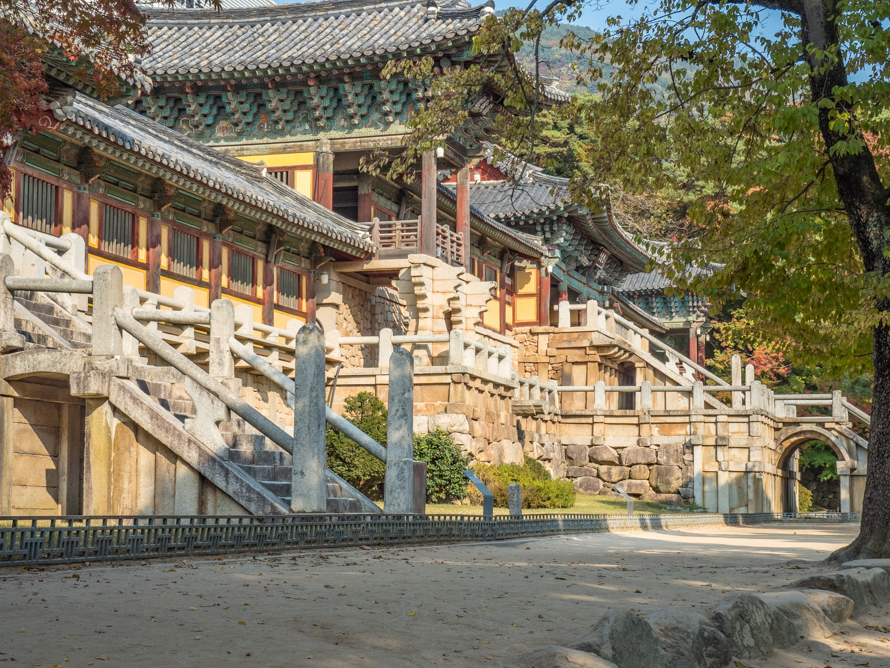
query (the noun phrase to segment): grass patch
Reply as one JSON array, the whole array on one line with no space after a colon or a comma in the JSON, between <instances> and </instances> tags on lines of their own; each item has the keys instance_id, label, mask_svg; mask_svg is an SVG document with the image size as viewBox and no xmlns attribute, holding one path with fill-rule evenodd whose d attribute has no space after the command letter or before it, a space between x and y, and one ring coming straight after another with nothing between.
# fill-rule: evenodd
<instances>
[{"instance_id":1,"label":"grass patch","mask_svg":"<svg viewBox=\"0 0 890 668\"><path fill-rule=\"evenodd\" d=\"M627 506L625 500L595 495L576 494L575 506L568 508L523 510L524 514L626 514ZM427 514L482 515L482 506L473 505L469 506L446 504L427 504L426 508ZM634 507L634 514L666 514L686 511L677 511L669 510L662 506L636 501ZM494 515L507 515L509 511L505 508L494 508Z\"/></svg>"}]
</instances>

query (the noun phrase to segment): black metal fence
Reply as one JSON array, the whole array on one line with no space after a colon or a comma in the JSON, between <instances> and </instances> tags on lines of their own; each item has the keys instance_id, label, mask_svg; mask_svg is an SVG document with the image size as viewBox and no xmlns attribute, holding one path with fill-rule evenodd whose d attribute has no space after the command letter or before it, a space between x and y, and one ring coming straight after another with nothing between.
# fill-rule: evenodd
<instances>
[{"instance_id":1,"label":"black metal fence","mask_svg":"<svg viewBox=\"0 0 890 668\"><path fill-rule=\"evenodd\" d=\"M707 526L744 525L775 521L855 521L858 516L835 513L809 514L717 514L691 513L666 515L611 515L551 514L493 517L446 515L173 516L58 517L0 518L0 567L10 565L36 565L165 557L215 556L238 553L266 553L280 551L354 546L440 544L455 542L491 541L565 534L642 530L665 530Z\"/></svg>"}]
</instances>

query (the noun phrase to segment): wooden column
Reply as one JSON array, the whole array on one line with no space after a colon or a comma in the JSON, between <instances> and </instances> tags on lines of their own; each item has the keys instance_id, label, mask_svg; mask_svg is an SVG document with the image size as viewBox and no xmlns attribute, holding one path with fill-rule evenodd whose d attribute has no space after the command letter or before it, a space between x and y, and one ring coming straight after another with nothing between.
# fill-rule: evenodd
<instances>
[{"instance_id":1,"label":"wooden column","mask_svg":"<svg viewBox=\"0 0 890 668\"><path fill-rule=\"evenodd\" d=\"M313 260L313 269L306 278L306 304L307 322L316 323L316 318L317 301L316 296L316 274L318 270L315 268L316 262Z\"/></svg>"},{"instance_id":2,"label":"wooden column","mask_svg":"<svg viewBox=\"0 0 890 668\"><path fill-rule=\"evenodd\" d=\"M568 301L568 292L567 283L561 281L558 285L558 302Z\"/></svg>"},{"instance_id":3,"label":"wooden column","mask_svg":"<svg viewBox=\"0 0 890 668\"><path fill-rule=\"evenodd\" d=\"M689 329L689 358L694 361L697 360L698 354L698 338L696 334L697 324L693 323Z\"/></svg>"},{"instance_id":4,"label":"wooden column","mask_svg":"<svg viewBox=\"0 0 890 668\"><path fill-rule=\"evenodd\" d=\"M499 287L498 292L499 296L500 322L500 334L506 334L506 271L504 270L502 264L502 268L499 274Z\"/></svg>"},{"instance_id":5,"label":"wooden column","mask_svg":"<svg viewBox=\"0 0 890 668\"><path fill-rule=\"evenodd\" d=\"M211 302L222 297L222 235L213 235L210 242L210 250L209 267L210 277L209 300Z\"/></svg>"},{"instance_id":6,"label":"wooden column","mask_svg":"<svg viewBox=\"0 0 890 668\"><path fill-rule=\"evenodd\" d=\"M263 271L263 297L262 316L263 324L269 325L273 325L274 321L274 310L275 300L274 277L275 265L274 261L267 260L264 264Z\"/></svg>"},{"instance_id":7,"label":"wooden column","mask_svg":"<svg viewBox=\"0 0 890 668\"><path fill-rule=\"evenodd\" d=\"M539 270L539 279L540 281L539 296L538 324L545 327L550 325L551 293L551 276L543 276L543 270Z\"/></svg>"},{"instance_id":8,"label":"wooden column","mask_svg":"<svg viewBox=\"0 0 890 668\"><path fill-rule=\"evenodd\" d=\"M463 236L464 250L464 267L468 272L470 267L470 195L469 191L470 177L471 170L469 166L465 166L457 171L456 194L456 232Z\"/></svg>"},{"instance_id":9,"label":"wooden column","mask_svg":"<svg viewBox=\"0 0 890 668\"><path fill-rule=\"evenodd\" d=\"M437 172L436 155L432 150L422 154L422 186L421 223L419 249L419 253L432 257L436 257L436 218Z\"/></svg>"},{"instance_id":10,"label":"wooden column","mask_svg":"<svg viewBox=\"0 0 890 668\"><path fill-rule=\"evenodd\" d=\"M87 256L89 251L90 198L89 193L89 186L85 184L77 186L74 196L73 208L72 231L80 235L84 240L84 245ZM84 257L85 267L87 258ZM17 187L20 188L20 183L17 183ZM19 173L16 178L20 178Z\"/></svg>"},{"instance_id":11,"label":"wooden column","mask_svg":"<svg viewBox=\"0 0 890 668\"><path fill-rule=\"evenodd\" d=\"M358 222L369 222L373 219L372 210L372 198L371 194L372 188L372 179L370 175L366 174L360 174L358 178Z\"/></svg>"},{"instance_id":12,"label":"wooden column","mask_svg":"<svg viewBox=\"0 0 890 668\"><path fill-rule=\"evenodd\" d=\"M147 259L148 267L146 277L146 290L155 293L160 293L161 280L161 216L159 212L153 212L149 217L147 229Z\"/></svg>"},{"instance_id":13,"label":"wooden column","mask_svg":"<svg viewBox=\"0 0 890 668\"><path fill-rule=\"evenodd\" d=\"M329 210L333 208L333 160L334 156L328 139L320 139L319 146L316 155L316 186L314 192L314 200Z\"/></svg>"}]
</instances>

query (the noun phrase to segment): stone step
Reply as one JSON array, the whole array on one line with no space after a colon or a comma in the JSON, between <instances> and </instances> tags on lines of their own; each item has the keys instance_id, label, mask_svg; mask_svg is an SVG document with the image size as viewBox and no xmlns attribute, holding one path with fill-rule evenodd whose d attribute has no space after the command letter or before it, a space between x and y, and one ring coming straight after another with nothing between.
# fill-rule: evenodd
<instances>
[{"instance_id":1,"label":"stone step","mask_svg":"<svg viewBox=\"0 0 890 668\"><path fill-rule=\"evenodd\" d=\"M328 513L359 513L361 510L361 505L357 499L347 498L332 498L328 497L326 505Z\"/></svg>"},{"instance_id":2,"label":"stone step","mask_svg":"<svg viewBox=\"0 0 890 668\"><path fill-rule=\"evenodd\" d=\"M31 300L20 298L17 292L16 300L29 311L39 317L46 316L52 316L56 315L57 306L53 304L38 302Z\"/></svg>"},{"instance_id":3,"label":"stone step","mask_svg":"<svg viewBox=\"0 0 890 668\"><path fill-rule=\"evenodd\" d=\"M23 335L26 343L30 345L28 349L40 348L59 349L63 347L54 339L48 335L41 332L33 331L17 327L17 332Z\"/></svg>"}]
</instances>

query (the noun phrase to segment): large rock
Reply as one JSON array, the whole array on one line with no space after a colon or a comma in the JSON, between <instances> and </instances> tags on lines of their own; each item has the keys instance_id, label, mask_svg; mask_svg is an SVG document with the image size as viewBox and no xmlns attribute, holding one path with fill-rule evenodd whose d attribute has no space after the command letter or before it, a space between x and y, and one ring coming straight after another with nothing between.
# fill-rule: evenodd
<instances>
[{"instance_id":1,"label":"large rock","mask_svg":"<svg viewBox=\"0 0 890 668\"><path fill-rule=\"evenodd\" d=\"M437 427L448 433L458 433L469 434L470 430L467 416L462 414L458 414L441 413L429 417L429 432L433 432Z\"/></svg>"},{"instance_id":2,"label":"large rock","mask_svg":"<svg viewBox=\"0 0 890 668\"><path fill-rule=\"evenodd\" d=\"M595 469L587 468L589 467L573 466L567 466L566 477L571 478L587 477L591 476L596 473Z\"/></svg>"},{"instance_id":3,"label":"large rock","mask_svg":"<svg viewBox=\"0 0 890 668\"><path fill-rule=\"evenodd\" d=\"M565 446L565 458L569 466L576 466L578 467L585 466L589 463L588 454L588 446L578 444Z\"/></svg>"},{"instance_id":4,"label":"large rock","mask_svg":"<svg viewBox=\"0 0 890 668\"><path fill-rule=\"evenodd\" d=\"M856 570L846 570L808 576L797 580L791 583L790 587L796 589L817 589L829 591L845 596L853 601L853 609L852 616L857 617L868 613L872 606L872 597L864 582L857 576Z\"/></svg>"},{"instance_id":5,"label":"large rock","mask_svg":"<svg viewBox=\"0 0 890 668\"><path fill-rule=\"evenodd\" d=\"M451 435L454 443L460 446L462 450L474 456L477 454L477 449L475 446L475 439L468 434L456 433Z\"/></svg>"},{"instance_id":6,"label":"large rock","mask_svg":"<svg viewBox=\"0 0 890 668\"><path fill-rule=\"evenodd\" d=\"M590 447L588 451L589 461L598 464L613 465L617 465L621 462L618 453L611 447L603 445Z\"/></svg>"},{"instance_id":7,"label":"large rock","mask_svg":"<svg viewBox=\"0 0 890 668\"><path fill-rule=\"evenodd\" d=\"M836 634L839 630L836 624L825 615L820 606L805 593L801 591L789 591L788 590L756 594L764 602L772 609L774 616L774 621L772 629L775 647L783 648L795 644L801 636L814 639L822 639ZM780 615L786 618L790 623L790 631L782 631L782 627L788 627L780 621Z\"/></svg>"},{"instance_id":8,"label":"large rock","mask_svg":"<svg viewBox=\"0 0 890 668\"><path fill-rule=\"evenodd\" d=\"M843 569L866 569L881 568L890 574L890 559L860 559L844 563L841 567Z\"/></svg>"},{"instance_id":9,"label":"large rock","mask_svg":"<svg viewBox=\"0 0 890 668\"><path fill-rule=\"evenodd\" d=\"M627 494L637 496L645 494L651 491L648 481L644 480L625 480L619 484Z\"/></svg>"},{"instance_id":10,"label":"large rock","mask_svg":"<svg viewBox=\"0 0 890 668\"><path fill-rule=\"evenodd\" d=\"M754 595L742 592L733 592L725 597L713 608L711 616L714 627L727 638L733 655L742 659L763 659L773 648L773 637L772 633L773 615L767 604Z\"/></svg>"},{"instance_id":11,"label":"large rock","mask_svg":"<svg viewBox=\"0 0 890 668\"><path fill-rule=\"evenodd\" d=\"M628 479L630 469L622 466L608 466L602 465L598 467L597 473L600 479L606 482L613 483Z\"/></svg>"},{"instance_id":12,"label":"large rock","mask_svg":"<svg viewBox=\"0 0 890 668\"><path fill-rule=\"evenodd\" d=\"M682 471L678 466L657 465L652 467L650 474L649 483L656 492L664 494L677 494L683 482Z\"/></svg>"},{"instance_id":13,"label":"large rock","mask_svg":"<svg viewBox=\"0 0 890 668\"><path fill-rule=\"evenodd\" d=\"M830 591L814 589L799 590L808 597L813 603L817 605L828 619L835 623L842 623L847 621L853 613L854 603L850 598Z\"/></svg>"},{"instance_id":14,"label":"large rock","mask_svg":"<svg viewBox=\"0 0 890 668\"><path fill-rule=\"evenodd\" d=\"M530 651L520 656L514 665L518 668L618 668L615 664L605 660L591 653L554 645L546 647Z\"/></svg>"},{"instance_id":15,"label":"large rock","mask_svg":"<svg viewBox=\"0 0 890 668\"><path fill-rule=\"evenodd\" d=\"M506 439L491 443L477 456L480 461L485 461L489 462L493 465L497 465L506 463L511 464L522 464L524 459L521 445L517 442L512 442ZM558 477L564 477L564 468Z\"/></svg>"},{"instance_id":16,"label":"large rock","mask_svg":"<svg viewBox=\"0 0 890 668\"><path fill-rule=\"evenodd\" d=\"M602 481L595 477L591 476L585 476L581 477L575 478L574 485L576 491L583 494L598 494L603 487Z\"/></svg>"},{"instance_id":17,"label":"large rock","mask_svg":"<svg viewBox=\"0 0 890 668\"><path fill-rule=\"evenodd\" d=\"M662 643L649 624L642 618L626 610L610 610L574 648L582 651L594 653L622 668L653 668L661 665L663 654Z\"/></svg>"},{"instance_id":18,"label":"large rock","mask_svg":"<svg viewBox=\"0 0 890 668\"><path fill-rule=\"evenodd\" d=\"M630 466L638 464L655 464L657 460L656 451L648 447L642 447L632 446L621 451L621 462L622 466Z\"/></svg>"},{"instance_id":19,"label":"large rock","mask_svg":"<svg viewBox=\"0 0 890 668\"><path fill-rule=\"evenodd\" d=\"M638 464L630 467L630 478L634 480L648 480L650 475L649 467L644 464ZM648 481L647 483L648 488Z\"/></svg>"},{"instance_id":20,"label":"large rock","mask_svg":"<svg viewBox=\"0 0 890 668\"><path fill-rule=\"evenodd\" d=\"M429 433L429 417L425 416L413 415L413 434L425 434Z\"/></svg>"},{"instance_id":21,"label":"large rock","mask_svg":"<svg viewBox=\"0 0 890 668\"><path fill-rule=\"evenodd\" d=\"M870 601L874 606L881 607L890 602L890 576L887 572L880 568L855 570L853 576L863 584L870 597Z\"/></svg>"},{"instance_id":22,"label":"large rock","mask_svg":"<svg viewBox=\"0 0 890 668\"><path fill-rule=\"evenodd\" d=\"M664 651L663 668L721 668L730 662L732 654L728 639L716 629L708 618L700 614L676 608L667 608L648 614L645 618L661 641Z\"/></svg>"},{"instance_id":23,"label":"large rock","mask_svg":"<svg viewBox=\"0 0 890 668\"><path fill-rule=\"evenodd\" d=\"M684 462L684 446L681 444L666 444L659 447L657 453L657 463L661 465L676 466L682 466Z\"/></svg>"}]
</instances>

